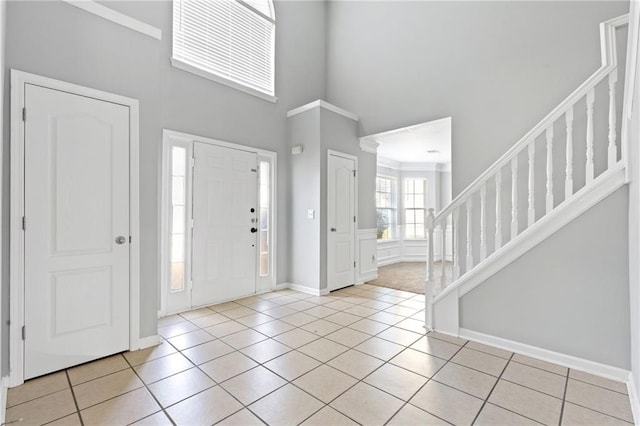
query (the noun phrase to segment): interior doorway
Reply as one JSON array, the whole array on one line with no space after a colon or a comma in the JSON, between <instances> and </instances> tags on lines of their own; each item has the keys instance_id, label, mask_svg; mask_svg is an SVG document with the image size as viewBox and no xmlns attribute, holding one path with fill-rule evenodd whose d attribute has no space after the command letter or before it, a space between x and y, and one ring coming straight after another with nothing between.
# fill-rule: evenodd
<instances>
[{"instance_id":1,"label":"interior doorway","mask_svg":"<svg viewBox=\"0 0 640 426\"><path fill-rule=\"evenodd\" d=\"M447 117L363 137L367 140L374 141L378 144L376 187L377 249L378 279L371 283L401 289L409 289L393 283L403 279L417 282L414 278L420 273L422 266L409 263L426 264L427 246L427 216L430 208L436 214L452 200L451 134L452 118ZM435 259L437 268L451 268L453 232L449 223L443 236L439 231L434 234ZM446 253L441 253L442 238L446 238ZM418 291L420 286L415 284L410 291Z\"/></svg>"}]
</instances>

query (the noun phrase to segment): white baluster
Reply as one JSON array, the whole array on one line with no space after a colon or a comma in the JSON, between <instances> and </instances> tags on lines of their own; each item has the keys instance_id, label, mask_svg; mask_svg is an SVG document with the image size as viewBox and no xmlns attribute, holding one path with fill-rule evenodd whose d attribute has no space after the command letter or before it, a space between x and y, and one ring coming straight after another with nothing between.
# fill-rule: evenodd
<instances>
[{"instance_id":1,"label":"white baluster","mask_svg":"<svg viewBox=\"0 0 640 426\"><path fill-rule=\"evenodd\" d=\"M573 194L573 124L573 106L571 106L565 115L566 127L567 140L566 145L566 169L565 192L565 200L569 199Z\"/></svg>"},{"instance_id":2,"label":"white baluster","mask_svg":"<svg viewBox=\"0 0 640 426\"><path fill-rule=\"evenodd\" d=\"M452 218L453 222L452 226L453 244L453 274L452 281L456 281L460 275L459 256L458 226L459 214L459 209L455 208L453 211Z\"/></svg>"},{"instance_id":3,"label":"white baluster","mask_svg":"<svg viewBox=\"0 0 640 426\"><path fill-rule=\"evenodd\" d=\"M528 145L528 226L532 226L535 221L535 194L534 179L535 157L535 139L532 139Z\"/></svg>"},{"instance_id":4,"label":"white baluster","mask_svg":"<svg viewBox=\"0 0 640 426\"><path fill-rule=\"evenodd\" d=\"M486 202L486 184L483 183L481 187L480 194L480 231L480 261L483 261L486 257L487 253L486 236L486 210L485 206Z\"/></svg>"},{"instance_id":5,"label":"white baluster","mask_svg":"<svg viewBox=\"0 0 640 426\"><path fill-rule=\"evenodd\" d=\"M427 214L426 221L428 236L427 271L427 282L434 283L434 246L433 242L434 230L434 208L429 208Z\"/></svg>"},{"instance_id":6,"label":"white baluster","mask_svg":"<svg viewBox=\"0 0 640 426\"><path fill-rule=\"evenodd\" d=\"M466 244L466 271L472 270L473 266L472 245L472 197L468 197L466 204L466 217L467 221L466 236L467 237Z\"/></svg>"},{"instance_id":7,"label":"white baluster","mask_svg":"<svg viewBox=\"0 0 640 426\"><path fill-rule=\"evenodd\" d=\"M501 169L496 172L495 179L496 205L496 216L495 249L496 251L501 247L502 243L502 219L501 196L502 192L501 185L502 176Z\"/></svg>"},{"instance_id":8,"label":"white baluster","mask_svg":"<svg viewBox=\"0 0 640 426\"><path fill-rule=\"evenodd\" d=\"M447 279L446 266L446 237L447 221L446 217L442 222L440 226L441 238L441 269L440 286L443 290L448 285Z\"/></svg>"},{"instance_id":9,"label":"white baluster","mask_svg":"<svg viewBox=\"0 0 640 426\"><path fill-rule=\"evenodd\" d=\"M615 86L617 82L617 67L609 75L609 114L608 155L608 167L609 169L613 167L617 161L616 131L616 88Z\"/></svg>"},{"instance_id":10,"label":"white baluster","mask_svg":"<svg viewBox=\"0 0 640 426\"><path fill-rule=\"evenodd\" d=\"M517 184L518 164L517 155L511 160L512 178L512 200L511 223L511 239L513 239L517 236L518 232L518 201Z\"/></svg>"},{"instance_id":11,"label":"white baluster","mask_svg":"<svg viewBox=\"0 0 640 426\"><path fill-rule=\"evenodd\" d=\"M586 147L586 185L592 182L594 178L594 163L593 158L594 154L593 147L594 134L593 125L593 109L595 98L595 93L593 87L587 94L586 98L587 102L587 124Z\"/></svg>"},{"instance_id":12,"label":"white baluster","mask_svg":"<svg viewBox=\"0 0 640 426\"><path fill-rule=\"evenodd\" d=\"M554 203L553 190L553 127L551 126L546 129L546 147L547 151L546 166L546 213L548 214L553 208Z\"/></svg>"}]
</instances>

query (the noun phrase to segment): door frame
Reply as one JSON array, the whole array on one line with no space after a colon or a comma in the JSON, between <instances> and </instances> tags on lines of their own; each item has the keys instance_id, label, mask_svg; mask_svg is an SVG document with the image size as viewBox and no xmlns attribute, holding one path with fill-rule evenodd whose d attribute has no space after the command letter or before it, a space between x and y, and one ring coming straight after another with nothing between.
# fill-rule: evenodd
<instances>
[{"instance_id":1,"label":"door frame","mask_svg":"<svg viewBox=\"0 0 640 426\"><path fill-rule=\"evenodd\" d=\"M193 153L193 144L197 142L254 153L257 155L258 163L266 159L271 163L270 177L271 182L270 204L271 208L270 215L270 230L269 245L270 249L269 270L269 289L259 289L259 250L257 250L256 263L256 294L265 291L272 291L276 289L277 273L277 194L277 177L278 173L277 162L277 152L265 150L253 147L219 140L169 129L163 129L163 140L162 147L159 210L160 218L158 231L160 236L160 308L157 313L159 318L175 312L167 312L169 285L169 264L168 260L170 251L168 234L169 218L168 210L169 196L169 152L175 141L184 146L189 145L188 152ZM189 252L185 258L189 262L188 269L188 278L190 274L192 258L192 238L189 234L187 248ZM187 195L192 196L193 172L188 172L188 186ZM192 198L188 210L193 211Z\"/></svg>"},{"instance_id":2,"label":"door frame","mask_svg":"<svg viewBox=\"0 0 640 426\"><path fill-rule=\"evenodd\" d=\"M328 223L329 201L329 163L331 156L342 157L342 158L354 161L355 174L354 191L354 215L356 219L354 223L353 237L353 252L354 260L357 266L359 250L357 238L358 224L359 223L358 216L358 157L353 155L347 154L336 150L328 149L327 151L326 176L326 203L325 212L327 220L325 222L326 248L326 263L325 268L327 280L326 284L326 288L328 292L335 290L329 288L329 252L330 248L329 244L330 228ZM357 284L357 267L353 267L353 285Z\"/></svg>"},{"instance_id":3,"label":"door frame","mask_svg":"<svg viewBox=\"0 0 640 426\"><path fill-rule=\"evenodd\" d=\"M24 342L22 338L22 328L24 324L25 302L24 293L25 287L24 274L25 256L24 233L22 227L22 219L24 215L25 189L24 182L25 162L23 109L25 105L25 85L29 84L122 105L129 108L129 225L131 238L129 259L130 263L129 282L129 350L136 350L141 348L140 329L140 239L139 216L139 104L138 100L13 69L11 73L10 144L11 149L10 168L10 263L10 306L9 313L10 321L9 386L13 387L24 383Z\"/></svg>"}]
</instances>

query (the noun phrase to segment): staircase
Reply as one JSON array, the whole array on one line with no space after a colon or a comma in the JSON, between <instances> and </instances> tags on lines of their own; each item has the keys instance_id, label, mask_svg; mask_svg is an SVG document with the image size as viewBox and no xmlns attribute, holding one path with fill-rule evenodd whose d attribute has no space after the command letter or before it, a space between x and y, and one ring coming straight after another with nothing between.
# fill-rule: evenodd
<instances>
[{"instance_id":1,"label":"staircase","mask_svg":"<svg viewBox=\"0 0 640 426\"><path fill-rule=\"evenodd\" d=\"M616 30L628 24L628 14L600 24L602 66L527 133L436 216L431 208L427 215L428 237L425 324L426 328L457 336L459 332L459 302L460 298L628 182L626 141L617 124L621 112L622 96L616 96L619 71L617 56ZM453 260L449 265L443 257L440 276L434 276L434 244L440 245L438 253L446 253L452 248Z\"/></svg>"}]
</instances>

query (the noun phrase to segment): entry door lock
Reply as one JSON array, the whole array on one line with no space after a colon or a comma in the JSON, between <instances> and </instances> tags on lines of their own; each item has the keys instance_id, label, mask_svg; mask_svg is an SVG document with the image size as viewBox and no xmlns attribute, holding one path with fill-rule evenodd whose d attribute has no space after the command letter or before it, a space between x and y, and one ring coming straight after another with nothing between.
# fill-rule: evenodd
<instances>
[{"instance_id":1,"label":"entry door lock","mask_svg":"<svg viewBox=\"0 0 640 426\"><path fill-rule=\"evenodd\" d=\"M123 236L119 236L115 238L116 245L117 244L121 245L124 244L126 242L126 238Z\"/></svg>"},{"instance_id":2,"label":"entry door lock","mask_svg":"<svg viewBox=\"0 0 640 426\"><path fill-rule=\"evenodd\" d=\"M253 227L252 227L250 231L252 233L256 233L258 231L257 228Z\"/></svg>"}]
</instances>

